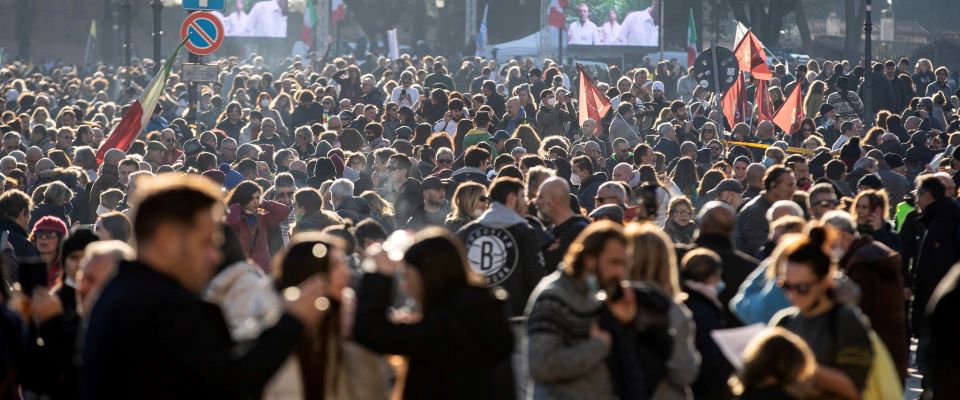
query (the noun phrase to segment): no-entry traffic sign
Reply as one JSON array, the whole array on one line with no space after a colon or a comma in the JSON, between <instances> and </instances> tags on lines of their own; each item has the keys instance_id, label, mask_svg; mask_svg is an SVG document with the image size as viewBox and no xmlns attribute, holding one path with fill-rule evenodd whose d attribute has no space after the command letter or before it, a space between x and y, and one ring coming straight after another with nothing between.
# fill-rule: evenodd
<instances>
[{"instance_id":1,"label":"no-entry traffic sign","mask_svg":"<svg viewBox=\"0 0 960 400\"><path fill-rule=\"evenodd\" d=\"M194 12L185 19L180 29L181 40L187 39L185 46L191 53L202 56L211 54L217 50L223 42L224 36L224 28L221 22L214 14L207 12Z\"/></svg>"}]
</instances>

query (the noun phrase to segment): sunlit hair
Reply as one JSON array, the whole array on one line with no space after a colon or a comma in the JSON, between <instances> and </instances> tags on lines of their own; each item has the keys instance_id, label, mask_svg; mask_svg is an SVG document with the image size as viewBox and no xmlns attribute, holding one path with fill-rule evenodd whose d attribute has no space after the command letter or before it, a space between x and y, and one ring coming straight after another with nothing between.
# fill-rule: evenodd
<instances>
[{"instance_id":1,"label":"sunlit hair","mask_svg":"<svg viewBox=\"0 0 960 400\"><path fill-rule=\"evenodd\" d=\"M682 294L679 283L677 262L675 252L672 246L672 241L661 229L650 223L630 223L625 229L627 241L628 266L632 280L650 283L658 287L673 298Z\"/></svg>"},{"instance_id":2,"label":"sunlit hair","mask_svg":"<svg viewBox=\"0 0 960 400\"><path fill-rule=\"evenodd\" d=\"M812 377L816 367L815 359L811 350L803 339L783 328L776 327L765 330L752 339L743 353L744 363L738 377L732 380L732 386L736 394L742 394L744 390L765 385L772 379L774 384L782 386L804 381Z\"/></svg>"}]
</instances>

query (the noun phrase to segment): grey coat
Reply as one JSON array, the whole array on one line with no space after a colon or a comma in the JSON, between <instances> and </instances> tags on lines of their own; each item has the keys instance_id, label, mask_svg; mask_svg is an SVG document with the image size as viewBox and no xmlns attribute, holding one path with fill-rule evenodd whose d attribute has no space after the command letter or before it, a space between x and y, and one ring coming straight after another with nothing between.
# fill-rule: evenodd
<instances>
[{"instance_id":1,"label":"grey coat","mask_svg":"<svg viewBox=\"0 0 960 400\"><path fill-rule=\"evenodd\" d=\"M769 224L766 218L766 212L772 206L772 202L768 199L765 192L760 192L762 193L749 202L742 208L738 217L734 235L736 248L751 256L756 256L761 248L768 240Z\"/></svg>"},{"instance_id":2,"label":"grey coat","mask_svg":"<svg viewBox=\"0 0 960 400\"><path fill-rule=\"evenodd\" d=\"M912 191L912 184L906 177L888 168L881 167L878 172L885 190L889 193L889 197L891 208L895 207L899 202L903 201L904 197Z\"/></svg>"},{"instance_id":3,"label":"grey coat","mask_svg":"<svg viewBox=\"0 0 960 400\"><path fill-rule=\"evenodd\" d=\"M610 375L605 360L610 350L610 344L590 336L591 325L597 321L601 304L591 295L584 281L571 278L559 267L556 272L544 278L531 295L527 307L527 342L524 348L529 365L530 376L533 381L529 383L528 399L612 399L614 395Z\"/></svg>"},{"instance_id":4,"label":"grey coat","mask_svg":"<svg viewBox=\"0 0 960 400\"><path fill-rule=\"evenodd\" d=\"M642 141L638 133L639 129L635 126L628 124L623 117L615 116L610 124L609 133L609 140L611 144L618 138L623 138L627 141L630 148L634 148Z\"/></svg>"}]
</instances>

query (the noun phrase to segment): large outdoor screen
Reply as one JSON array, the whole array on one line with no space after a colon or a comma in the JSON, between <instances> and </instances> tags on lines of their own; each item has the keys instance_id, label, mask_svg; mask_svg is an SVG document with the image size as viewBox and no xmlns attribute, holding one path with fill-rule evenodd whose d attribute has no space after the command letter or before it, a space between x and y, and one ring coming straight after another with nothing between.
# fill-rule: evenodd
<instances>
[{"instance_id":1,"label":"large outdoor screen","mask_svg":"<svg viewBox=\"0 0 960 400\"><path fill-rule=\"evenodd\" d=\"M622 46L659 46L659 9L661 0L571 0L567 8L566 23L567 45Z\"/></svg>"},{"instance_id":2,"label":"large outdoor screen","mask_svg":"<svg viewBox=\"0 0 960 400\"><path fill-rule=\"evenodd\" d=\"M289 13L287 0L227 0L226 8L222 13L214 12L222 21L226 37L254 37L287 38L287 20Z\"/></svg>"}]
</instances>

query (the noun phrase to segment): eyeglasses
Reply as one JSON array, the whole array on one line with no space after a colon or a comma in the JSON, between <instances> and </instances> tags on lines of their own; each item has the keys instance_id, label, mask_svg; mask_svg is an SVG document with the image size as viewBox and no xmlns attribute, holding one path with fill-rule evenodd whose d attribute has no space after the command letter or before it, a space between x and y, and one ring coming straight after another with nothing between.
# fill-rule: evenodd
<instances>
[{"instance_id":1,"label":"eyeglasses","mask_svg":"<svg viewBox=\"0 0 960 400\"><path fill-rule=\"evenodd\" d=\"M692 210L688 210L684 209L686 210L677 210L673 213L676 215L683 215L688 216L692 214Z\"/></svg>"},{"instance_id":2,"label":"eyeglasses","mask_svg":"<svg viewBox=\"0 0 960 400\"><path fill-rule=\"evenodd\" d=\"M814 284L810 283L806 283L792 284L788 283L784 280L780 280L776 283L778 287L787 292L794 292L800 295L806 295L811 291Z\"/></svg>"},{"instance_id":3,"label":"eyeglasses","mask_svg":"<svg viewBox=\"0 0 960 400\"><path fill-rule=\"evenodd\" d=\"M440 164L449 164L453 163L453 160L451 159L445 159L447 158L442 159L438 158L437 161Z\"/></svg>"},{"instance_id":4,"label":"eyeglasses","mask_svg":"<svg viewBox=\"0 0 960 400\"><path fill-rule=\"evenodd\" d=\"M835 200L821 200L814 203L815 206L823 208L834 207L836 207L839 203L839 201Z\"/></svg>"}]
</instances>

